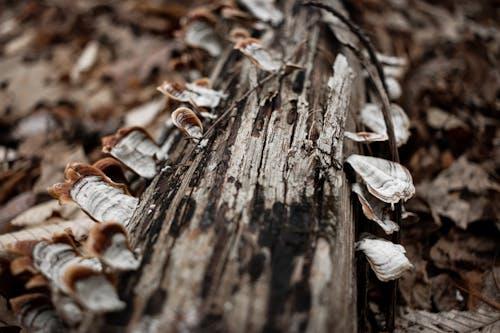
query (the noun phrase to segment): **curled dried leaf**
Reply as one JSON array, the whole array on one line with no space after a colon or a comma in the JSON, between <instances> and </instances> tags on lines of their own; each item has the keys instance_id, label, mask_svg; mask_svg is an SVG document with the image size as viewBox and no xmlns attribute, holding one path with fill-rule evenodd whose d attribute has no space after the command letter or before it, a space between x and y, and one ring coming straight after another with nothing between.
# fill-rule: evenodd
<instances>
[{"instance_id":1,"label":"curled dried leaf","mask_svg":"<svg viewBox=\"0 0 500 333\"><path fill-rule=\"evenodd\" d=\"M373 142L386 141L389 139L388 138L387 134L383 133L363 132L365 131L353 133L355 132L344 131L344 135L345 137L356 142L361 142L366 143Z\"/></svg>"},{"instance_id":2,"label":"curled dried leaf","mask_svg":"<svg viewBox=\"0 0 500 333\"><path fill-rule=\"evenodd\" d=\"M270 23L274 26L279 25L283 20L283 14L275 5L275 0L238 0L239 5L240 4L251 12L253 16L254 16L261 21Z\"/></svg>"},{"instance_id":3,"label":"curled dried leaf","mask_svg":"<svg viewBox=\"0 0 500 333\"><path fill-rule=\"evenodd\" d=\"M412 178L409 172L405 167L398 163L392 162L384 159L354 154L345 159L363 180L366 184L369 192L376 197L381 200L388 203L396 203L402 200L406 201L415 194L415 188L413 184Z\"/></svg>"},{"instance_id":4,"label":"curled dried leaf","mask_svg":"<svg viewBox=\"0 0 500 333\"><path fill-rule=\"evenodd\" d=\"M207 85L207 81L201 81L199 80L192 83L184 84L166 81L162 85L156 88L158 91L177 101L187 103L191 103L193 106L200 107L214 108L218 106L221 101L227 97L227 95L219 91L211 89Z\"/></svg>"},{"instance_id":5,"label":"curled dried leaf","mask_svg":"<svg viewBox=\"0 0 500 333\"><path fill-rule=\"evenodd\" d=\"M61 320L59 318L49 298L45 294L39 293L32 293L16 297L10 300L11 307L18 318L20 325L29 332L48 333L61 333L66 331Z\"/></svg>"},{"instance_id":6,"label":"curled dried leaf","mask_svg":"<svg viewBox=\"0 0 500 333\"><path fill-rule=\"evenodd\" d=\"M252 38L247 38L245 39L241 39L235 44L234 48L237 49L250 59L251 61L261 69L270 72L275 72L279 70L281 66L281 62L267 49L262 46L259 40Z\"/></svg>"},{"instance_id":7,"label":"curled dried leaf","mask_svg":"<svg viewBox=\"0 0 500 333\"><path fill-rule=\"evenodd\" d=\"M126 230L121 224L114 222L108 222L94 225L90 232L86 245L90 253L91 253L97 257L105 264L113 269L120 270L134 270L139 267L140 261L134 252L130 247Z\"/></svg>"},{"instance_id":8,"label":"curled dried leaf","mask_svg":"<svg viewBox=\"0 0 500 333\"><path fill-rule=\"evenodd\" d=\"M210 55L215 57L220 55L222 51L222 44L214 28L216 18L211 13L204 9L199 9L192 12L188 19L187 23L184 28L184 40L188 46L202 49L208 52Z\"/></svg>"},{"instance_id":9,"label":"curled dried leaf","mask_svg":"<svg viewBox=\"0 0 500 333\"><path fill-rule=\"evenodd\" d=\"M356 249L364 252L371 267L379 280L384 281L388 281L398 279L405 271L413 268L413 266L405 255L406 252L403 246L391 242L383 239L364 238L356 243Z\"/></svg>"},{"instance_id":10,"label":"curled dried leaf","mask_svg":"<svg viewBox=\"0 0 500 333\"><path fill-rule=\"evenodd\" d=\"M195 112L188 108L184 107L180 107L173 112L171 116L174 125L180 129L188 135L193 138L200 139L203 134L203 127L201 122Z\"/></svg>"},{"instance_id":11,"label":"curled dried leaf","mask_svg":"<svg viewBox=\"0 0 500 333\"><path fill-rule=\"evenodd\" d=\"M363 124L375 132L381 134L387 135L386 126L381 108L377 104L367 103L360 112L360 119ZM396 104L391 104L390 112L394 128L394 132L397 145L400 146L408 141L410 134L409 128L410 126L410 122L403 109Z\"/></svg>"},{"instance_id":12,"label":"curled dried leaf","mask_svg":"<svg viewBox=\"0 0 500 333\"><path fill-rule=\"evenodd\" d=\"M367 218L375 222L383 229L386 234L391 234L396 231L399 231L399 226L395 222L390 219L390 208L385 204L381 202L366 192L363 188L359 183L355 183L352 187L352 191L356 194L360 203L362 207L362 211Z\"/></svg>"},{"instance_id":13,"label":"curled dried leaf","mask_svg":"<svg viewBox=\"0 0 500 333\"><path fill-rule=\"evenodd\" d=\"M139 127L132 127L128 128L123 128L119 130L113 135L107 136L102 139L102 149L104 153L109 153L140 176L149 179L154 177L157 174L155 157L159 154L160 148L143 128Z\"/></svg>"},{"instance_id":14,"label":"curled dried leaf","mask_svg":"<svg viewBox=\"0 0 500 333\"><path fill-rule=\"evenodd\" d=\"M131 196L128 191L125 185L116 183L111 180L100 170L90 165L79 163L71 163L66 167L65 176L65 182L53 185L48 191L51 195L62 202L72 200L78 204L89 216L100 222L113 220L118 221L126 226L130 220L135 209L138 203L138 199Z\"/></svg>"}]
</instances>

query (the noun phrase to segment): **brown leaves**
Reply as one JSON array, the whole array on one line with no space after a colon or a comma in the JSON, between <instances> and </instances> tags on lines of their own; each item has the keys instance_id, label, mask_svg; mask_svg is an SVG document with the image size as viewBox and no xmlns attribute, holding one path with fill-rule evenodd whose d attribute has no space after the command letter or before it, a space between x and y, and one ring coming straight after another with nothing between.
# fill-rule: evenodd
<instances>
[{"instance_id":1,"label":"brown leaves","mask_svg":"<svg viewBox=\"0 0 500 333\"><path fill-rule=\"evenodd\" d=\"M453 163L451 167L443 171L431 182L424 182L417 187L419 196L427 202L432 212L438 223L440 223L439 215L452 219L461 229L466 229L469 223L488 217L492 217L493 208L485 196L494 195L498 195L500 188L498 184L490 179L488 174L480 165L469 162L464 156Z\"/></svg>"},{"instance_id":2,"label":"brown leaves","mask_svg":"<svg viewBox=\"0 0 500 333\"><path fill-rule=\"evenodd\" d=\"M440 268L447 269L455 271L459 271L467 269L484 269L490 267L494 264L493 258L494 254L498 249L498 244L493 236L477 236L462 232L464 231L453 230L447 236L440 238L438 242L431 248L430 255L435 265Z\"/></svg>"}]
</instances>

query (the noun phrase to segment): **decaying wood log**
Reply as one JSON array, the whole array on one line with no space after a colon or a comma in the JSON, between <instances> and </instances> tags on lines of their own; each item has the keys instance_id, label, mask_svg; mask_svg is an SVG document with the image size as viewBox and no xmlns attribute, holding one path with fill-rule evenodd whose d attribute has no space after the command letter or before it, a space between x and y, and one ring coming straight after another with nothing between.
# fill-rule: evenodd
<instances>
[{"instance_id":1,"label":"decaying wood log","mask_svg":"<svg viewBox=\"0 0 500 333\"><path fill-rule=\"evenodd\" d=\"M272 74L263 72L236 50L228 49L223 52L211 75L214 88L227 93L228 97L213 113L220 115L229 110L206 135L209 143L203 148L195 148L193 141L184 139L177 130L171 129L166 134L170 147L167 160L142 197L128 228L132 238L132 244L142 252L143 261L138 271L120 277L121 298L129 304L126 310L112 315L87 318L85 331L152 332L203 331L243 332L275 331L356 332L356 291L354 257L355 226L350 191L343 168L344 157L355 151L353 143L342 139L344 130L355 131L353 118L364 103L364 82L360 64L349 48L343 46L321 20L318 10L298 6L294 1L283 1L284 22L273 34L261 36L262 43L281 53L282 58L300 67Z\"/></svg>"}]
</instances>

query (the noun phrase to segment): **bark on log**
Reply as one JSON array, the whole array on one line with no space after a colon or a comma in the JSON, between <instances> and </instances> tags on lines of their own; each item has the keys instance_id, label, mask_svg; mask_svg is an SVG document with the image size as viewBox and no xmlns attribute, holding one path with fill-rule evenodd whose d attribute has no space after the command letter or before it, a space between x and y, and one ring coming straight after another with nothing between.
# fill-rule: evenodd
<instances>
[{"instance_id":1,"label":"bark on log","mask_svg":"<svg viewBox=\"0 0 500 333\"><path fill-rule=\"evenodd\" d=\"M129 303L126 311L104 317L89 318L83 331L179 332L188 331L252 332L267 331L356 332L356 285L354 259L355 226L349 185L342 167L344 156L354 151L352 143L343 140L343 131L354 129L353 117L364 100L364 85L359 62L321 22L318 11L297 6L293 1L284 1L285 22L266 42L288 59L304 68L287 74L278 74L262 82L266 75L236 51L227 50L215 66L212 75L215 88L228 92L230 98L214 112L221 114L232 105L229 115L208 135L209 143L205 149L193 152L193 143L183 139L176 129L167 134L167 141L174 141L169 160L142 196L140 206L131 222L131 233L134 245L141 249L144 258L139 271L120 277L121 297Z\"/></svg>"}]
</instances>

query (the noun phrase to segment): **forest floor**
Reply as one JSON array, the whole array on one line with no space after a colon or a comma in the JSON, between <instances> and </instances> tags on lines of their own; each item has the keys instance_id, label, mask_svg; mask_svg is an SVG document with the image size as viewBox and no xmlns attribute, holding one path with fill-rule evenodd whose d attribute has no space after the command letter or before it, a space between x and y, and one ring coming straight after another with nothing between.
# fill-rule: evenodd
<instances>
[{"instance_id":1,"label":"forest floor","mask_svg":"<svg viewBox=\"0 0 500 333\"><path fill-rule=\"evenodd\" d=\"M402 82L402 95L399 102L411 120L411 138L400 149L402 163L411 171L417 191L416 197L407 203L406 209L417 214L419 219L406 220L402 227L401 240L415 269L405 274L399 282L400 304L406 309L397 322L402 331L413 325L408 316L453 311L500 311L500 185L499 181L500 161L500 31L499 8L494 1L438 1L409 0L349 1L350 16L368 33L378 52L408 58L408 70ZM75 208L62 208L53 204L45 189L61 180L67 162L78 161L92 163L105 156L100 150L100 138L124 126L144 126L156 138L161 137L168 103L155 89L165 78L199 77L203 66L202 51L188 50L176 38L179 22L188 12L191 1L82 1L5 1L0 4L0 234L45 221L87 219L85 215ZM376 285L369 287L370 322L377 331L379 309L377 305L384 296ZM39 208L28 216L20 214L34 207ZM0 290L6 297L12 291Z\"/></svg>"}]
</instances>

